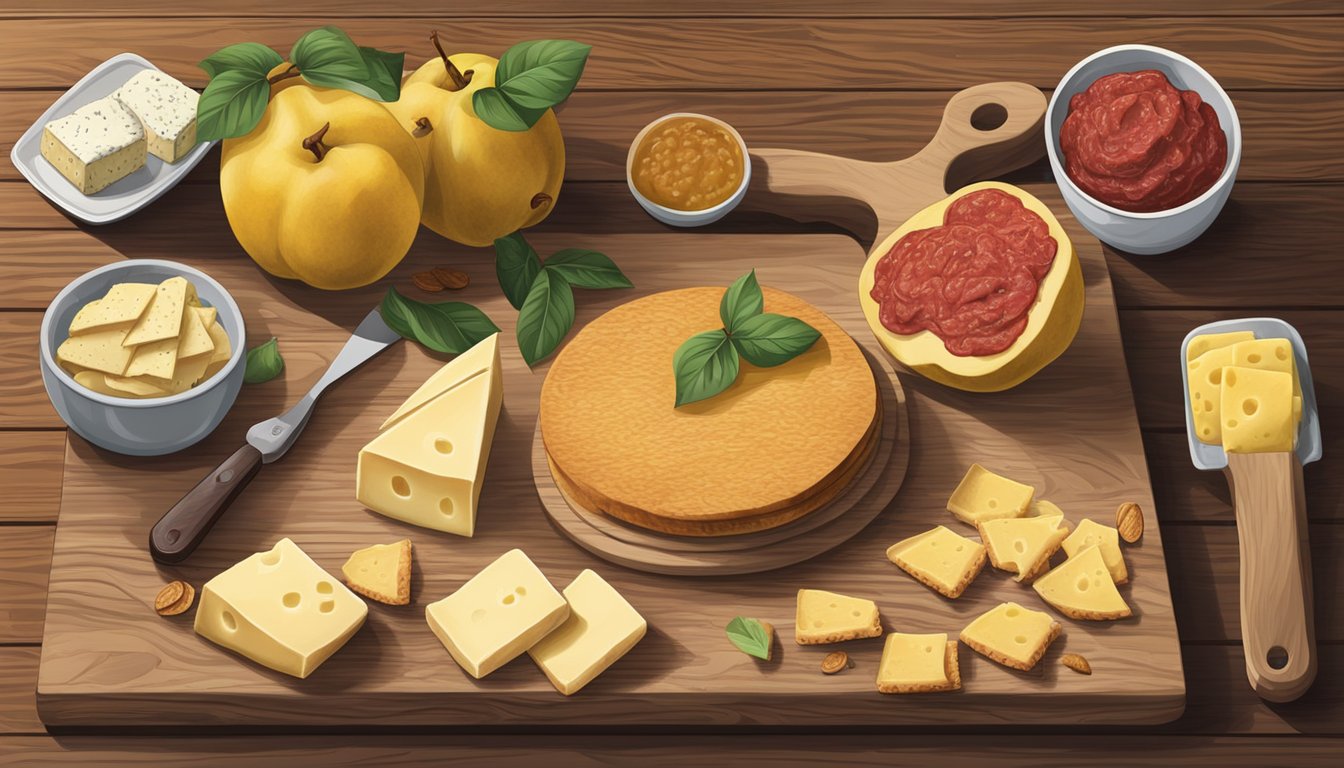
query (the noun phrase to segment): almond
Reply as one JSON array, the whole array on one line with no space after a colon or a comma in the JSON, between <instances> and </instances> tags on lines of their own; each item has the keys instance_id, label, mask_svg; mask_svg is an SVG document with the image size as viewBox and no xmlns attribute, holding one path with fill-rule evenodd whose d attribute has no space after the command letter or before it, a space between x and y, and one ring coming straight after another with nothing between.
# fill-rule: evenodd
<instances>
[{"instance_id":1,"label":"almond","mask_svg":"<svg viewBox=\"0 0 1344 768\"><path fill-rule=\"evenodd\" d=\"M459 290L467 287L470 281L469 274L461 270L442 268L436 268L431 271L433 277L444 287L451 290Z\"/></svg>"},{"instance_id":2,"label":"almond","mask_svg":"<svg viewBox=\"0 0 1344 768\"><path fill-rule=\"evenodd\" d=\"M1092 675L1092 670L1088 661L1082 655L1073 653L1066 653L1061 658L1061 663L1065 666L1081 674L1088 675Z\"/></svg>"},{"instance_id":3,"label":"almond","mask_svg":"<svg viewBox=\"0 0 1344 768\"><path fill-rule=\"evenodd\" d=\"M411 277L412 282L420 289L427 292L440 292L445 288L436 278L432 271L422 272L414 273Z\"/></svg>"},{"instance_id":4,"label":"almond","mask_svg":"<svg viewBox=\"0 0 1344 768\"><path fill-rule=\"evenodd\" d=\"M195 591L191 585L183 581L177 580L166 584L158 594L155 601L155 611L162 616L171 616L183 613L189 609L194 601Z\"/></svg>"},{"instance_id":5,"label":"almond","mask_svg":"<svg viewBox=\"0 0 1344 768\"><path fill-rule=\"evenodd\" d=\"M824 657L821 663L821 669L824 674L831 675L835 674L849 667L850 663L847 653L843 651L836 651L828 654Z\"/></svg>"},{"instance_id":6,"label":"almond","mask_svg":"<svg viewBox=\"0 0 1344 768\"><path fill-rule=\"evenodd\" d=\"M1137 542L1141 539L1144 529L1144 522L1142 509L1137 503L1127 502L1120 505L1116 514L1116 526L1120 536L1125 542L1132 544Z\"/></svg>"}]
</instances>

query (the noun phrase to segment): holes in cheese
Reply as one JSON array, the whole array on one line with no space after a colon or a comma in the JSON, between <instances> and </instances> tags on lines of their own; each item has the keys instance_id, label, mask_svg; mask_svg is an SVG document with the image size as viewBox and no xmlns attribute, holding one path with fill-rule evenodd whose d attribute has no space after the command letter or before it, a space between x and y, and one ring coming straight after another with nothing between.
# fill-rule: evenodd
<instances>
[{"instance_id":1,"label":"holes in cheese","mask_svg":"<svg viewBox=\"0 0 1344 768\"><path fill-rule=\"evenodd\" d=\"M870 600L842 595L822 590L803 589L798 591L796 613L795 640L800 645L830 643L881 635L880 615L876 603Z\"/></svg>"},{"instance_id":2,"label":"holes in cheese","mask_svg":"<svg viewBox=\"0 0 1344 768\"><path fill-rule=\"evenodd\" d=\"M931 530L898 542L887 549L888 559L920 582L949 598L958 598L980 572L986 560L985 548L980 543L964 537L941 525Z\"/></svg>"},{"instance_id":3,"label":"holes in cheese","mask_svg":"<svg viewBox=\"0 0 1344 768\"><path fill-rule=\"evenodd\" d=\"M1119 593L1102 556L1100 547L1094 545L1081 551L1035 581L1033 587L1046 602L1067 617L1084 620L1113 620L1130 616L1131 610Z\"/></svg>"},{"instance_id":4,"label":"holes in cheese","mask_svg":"<svg viewBox=\"0 0 1344 768\"><path fill-rule=\"evenodd\" d=\"M1228 428L1236 429L1246 418L1255 416L1262 405L1259 399L1254 397L1239 400L1225 410L1223 391L1225 387L1225 369L1232 367L1283 373L1289 376L1292 396L1287 408L1294 426L1300 419L1300 388L1291 341L1285 338L1256 339L1249 331L1233 333L1201 335L1192 339L1187 348L1191 411L1197 439L1208 444L1224 444L1224 433ZM1271 442L1281 436L1273 429L1261 429L1257 443Z\"/></svg>"},{"instance_id":5,"label":"holes in cheese","mask_svg":"<svg viewBox=\"0 0 1344 768\"><path fill-rule=\"evenodd\" d=\"M1127 569L1119 542L1119 536L1117 528L1100 524L1090 519L1083 519L1076 528L1064 541L1062 547L1068 557L1073 557L1089 547L1095 546L1099 548L1104 561L1113 581L1117 584L1122 584L1128 581Z\"/></svg>"},{"instance_id":6,"label":"holes in cheese","mask_svg":"<svg viewBox=\"0 0 1344 768\"><path fill-rule=\"evenodd\" d=\"M876 682L879 692L888 694L937 692L961 689L956 640L948 641L946 633L922 634L889 633L885 640Z\"/></svg>"},{"instance_id":7,"label":"holes in cheese","mask_svg":"<svg viewBox=\"0 0 1344 768\"><path fill-rule=\"evenodd\" d=\"M1015 669L1026 671L1033 668L1062 629L1061 625L1044 612L1024 608L1015 603L1010 602L999 605L978 617L960 633L960 640L976 651L996 662Z\"/></svg>"},{"instance_id":8,"label":"holes in cheese","mask_svg":"<svg viewBox=\"0 0 1344 768\"><path fill-rule=\"evenodd\" d=\"M991 563L998 569L1012 572L1016 581L1022 582L1033 578L1047 567L1050 558L1069 534L1070 528L1061 515L1040 517L1010 518L985 521L978 524L981 539L988 552Z\"/></svg>"},{"instance_id":9,"label":"holes in cheese","mask_svg":"<svg viewBox=\"0 0 1344 768\"><path fill-rule=\"evenodd\" d=\"M1294 445L1296 428L1292 374L1280 371L1235 367L1225 368L1221 408L1227 416L1221 436L1224 449L1229 452L1238 453L1291 451Z\"/></svg>"}]
</instances>

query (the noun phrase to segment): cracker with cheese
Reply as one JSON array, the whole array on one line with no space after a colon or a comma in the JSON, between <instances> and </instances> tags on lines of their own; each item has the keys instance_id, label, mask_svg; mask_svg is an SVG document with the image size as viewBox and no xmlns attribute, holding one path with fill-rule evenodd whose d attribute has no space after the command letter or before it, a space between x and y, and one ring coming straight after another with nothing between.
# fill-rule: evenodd
<instances>
[{"instance_id":1,"label":"cracker with cheese","mask_svg":"<svg viewBox=\"0 0 1344 768\"><path fill-rule=\"evenodd\" d=\"M374 545L355 551L342 567L343 580L351 590L370 599L389 605L407 605L410 601L410 586L412 563L412 543L408 538L394 543Z\"/></svg>"},{"instance_id":2,"label":"cracker with cheese","mask_svg":"<svg viewBox=\"0 0 1344 768\"><path fill-rule=\"evenodd\" d=\"M1062 516L1011 518L985 521L978 524L978 530L994 567L1014 574L1014 579L1019 582L1030 581L1048 568L1049 561L1069 534L1070 528Z\"/></svg>"},{"instance_id":3,"label":"cracker with cheese","mask_svg":"<svg viewBox=\"0 0 1344 768\"><path fill-rule=\"evenodd\" d=\"M981 571L986 561L986 550L982 544L962 536L940 525L933 529L893 544L886 552L888 559L924 585L949 598L955 599L960 596Z\"/></svg>"},{"instance_id":4,"label":"cracker with cheese","mask_svg":"<svg viewBox=\"0 0 1344 768\"><path fill-rule=\"evenodd\" d=\"M797 596L795 638L797 644L803 645L831 643L880 636L882 629L879 611L875 602L866 599L847 596L823 590L800 589Z\"/></svg>"},{"instance_id":5,"label":"cracker with cheese","mask_svg":"<svg viewBox=\"0 0 1344 768\"><path fill-rule=\"evenodd\" d=\"M1094 545L1078 553L1034 582L1033 587L1044 600L1061 613L1073 619L1098 621L1114 620L1130 616L1132 612L1117 589L1098 546Z\"/></svg>"},{"instance_id":6,"label":"cracker with cheese","mask_svg":"<svg viewBox=\"0 0 1344 768\"><path fill-rule=\"evenodd\" d=\"M895 632L886 636L876 680L878 692L887 694L926 693L959 690L961 686L958 657L958 644L956 640L948 640L946 633L928 634L910 634Z\"/></svg>"},{"instance_id":7,"label":"cracker with cheese","mask_svg":"<svg viewBox=\"0 0 1344 768\"><path fill-rule=\"evenodd\" d=\"M1031 670L1062 631L1062 625L1043 612L1024 608L1015 602L1005 602L978 617L960 633L960 640L979 653L1002 665L1023 671Z\"/></svg>"},{"instance_id":8,"label":"cracker with cheese","mask_svg":"<svg viewBox=\"0 0 1344 768\"><path fill-rule=\"evenodd\" d=\"M961 521L973 525L987 520L1021 517L1026 514L1034 496L1034 488L999 475L976 463L972 465L949 499L947 509Z\"/></svg>"},{"instance_id":9,"label":"cracker with cheese","mask_svg":"<svg viewBox=\"0 0 1344 768\"><path fill-rule=\"evenodd\" d=\"M1094 546L1098 547L1114 582L1119 585L1128 582L1128 573L1119 541L1119 533L1115 527L1100 524L1090 519L1084 519L1064 541L1062 547L1068 557L1073 557L1088 547Z\"/></svg>"}]
</instances>

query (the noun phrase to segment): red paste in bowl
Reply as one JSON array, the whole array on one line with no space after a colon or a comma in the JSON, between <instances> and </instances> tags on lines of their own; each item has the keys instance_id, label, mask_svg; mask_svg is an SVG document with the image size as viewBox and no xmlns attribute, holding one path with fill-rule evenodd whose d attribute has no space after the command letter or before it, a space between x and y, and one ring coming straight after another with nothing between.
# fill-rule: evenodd
<instances>
[{"instance_id":1,"label":"red paste in bowl","mask_svg":"<svg viewBox=\"0 0 1344 768\"><path fill-rule=\"evenodd\" d=\"M1059 138L1066 173L1083 192L1103 203L1130 212L1152 212L1175 208L1200 196L1217 182L1227 163L1227 140L1214 110L1196 92L1177 90L1159 70L1114 73L1097 79L1084 91L1073 96Z\"/></svg>"},{"instance_id":2,"label":"red paste in bowl","mask_svg":"<svg viewBox=\"0 0 1344 768\"><path fill-rule=\"evenodd\" d=\"M958 198L945 210L943 226L906 233L877 263L872 298L879 303L881 324L892 332L909 335L927 329L939 337L950 354L976 357L1006 351L1024 331L1041 282L1052 266L1058 247L1045 221L1014 196L997 189L983 189Z\"/></svg>"}]
</instances>

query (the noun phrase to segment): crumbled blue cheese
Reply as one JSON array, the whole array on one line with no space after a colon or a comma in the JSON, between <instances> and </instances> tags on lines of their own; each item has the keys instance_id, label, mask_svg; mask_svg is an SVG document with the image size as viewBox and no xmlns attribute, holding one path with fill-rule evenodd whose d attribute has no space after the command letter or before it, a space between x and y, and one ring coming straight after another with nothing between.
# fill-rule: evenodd
<instances>
[{"instance_id":1,"label":"crumbled blue cheese","mask_svg":"<svg viewBox=\"0 0 1344 768\"><path fill-rule=\"evenodd\" d=\"M133 112L140 121L147 135L149 153L169 163L177 162L196 144L196 117L199 94L176 79L158 70L147 69L139 72L112 95L118 101Z\"/></svg>"},{"instance_id":2,"label":"crumbled blue cheese","mask_svg":"<svg viewBox=\"0 0 1344 768\"><path fill-rule=\"evenodd\" d=\"M40 149L42 156L50 162L85 195L91 195L143 167L147 157L146 137L139 121L133 113L111 96L83 106L70 115L50 122L44 128Z\"/></svg>"}]
</instances>

